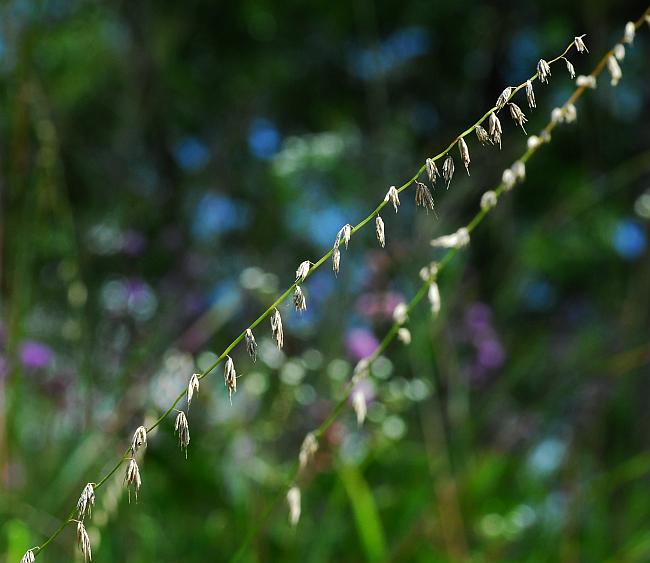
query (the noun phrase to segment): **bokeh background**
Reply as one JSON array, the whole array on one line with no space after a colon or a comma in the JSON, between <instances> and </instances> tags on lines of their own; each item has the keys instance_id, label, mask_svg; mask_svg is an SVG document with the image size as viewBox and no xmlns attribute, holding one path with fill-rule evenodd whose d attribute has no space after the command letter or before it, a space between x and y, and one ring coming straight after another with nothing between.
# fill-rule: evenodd
<instances>
[{"instance_id":1,"label":"bokeh background","mask_svg":"<svg viewBox=\"0 0 650 563\"><path fill-rule=\"evenodd\" d=\"M20 0L0 6L0 282L0 561L12 563L57 528L87 481L96 481L122 453L135 427L158 416L196 370L206 366L288 285L299 261L321 257L342 225L363 219L393 184L400 185L487 109L506 84L518 84L533 73L538 58L558 55L575 35L585 33L590 54L570 55L578 73L587 73L646 7L645 3L595 0L533 2L331 1L139 2L88 0ZM412 345L392 345L365 386L369 421L360 429L350 408L330 430L311 468L301 477L303 519L292 530L282 500L245 552L244 561L650 561L650 267L648 239L650 212L650 34L646 26L627 51L620 86L611 88L607 76L578 103L578 123L560 127L529 164L527 182L506 196L441 278L442 315L434 322L425 304L411 316ZM525 135L505 118L503 148L482 147L471 137L471 177L466 176L456 155L456 175L449 190L435 189L436 215L416 210L409 190L398 214L385 210L387 249L378 248L371 225L352 240L336 279L327 265L305 283L309 309L301 317L284 305L285 353L274 348L267 321L256 331L260 357L253 365L241 346L232 354L242 378L230 407L219 370L204 382L189 414L191 442L187 461L178 448L170 419L149 440L139 501L129 504L119 474L100 491L89 529L96 562L227 561L282 489L305 433L323 421L357 360L372 351L388 327L395 304L414 295L420 268L439 256L427 242L464 224L477 209L481 192L498 184L502 171L525 150ZM556 65L549 85L536 85L537 110L529 114L528 132L537 132L573 89L563 65ZM39 561L79 561L72 527L39 556Z\"/></svg>"}]
</instances>

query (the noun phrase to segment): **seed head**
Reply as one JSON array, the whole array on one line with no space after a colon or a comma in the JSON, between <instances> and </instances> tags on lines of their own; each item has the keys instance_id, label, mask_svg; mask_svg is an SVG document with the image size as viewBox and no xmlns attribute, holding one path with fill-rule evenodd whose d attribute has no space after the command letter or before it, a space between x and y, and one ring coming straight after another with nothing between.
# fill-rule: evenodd
<instances>
[{"instance_id":1,"label":"seed head","mask_svg":"<svg viewBox=\"0 0 650 563\"><path fill-rule=\"evenodd\" d=\"M636 31L634 22L628 21L625 26L623 42L631 45L634 40L635 36L635 31Z\"/></svg>"},{"instance_id":2,"label":"seed head","mask_svg":"<svg viewBox=\"0 0 650 563\"><path fill-rule=\"evenodd\" d=\"M571 79L574 79L576 75L574 67L571 62L567 59L563 57L565 61L568 73L569 73Z\"/></svg>"},{"instance_id":3,"label":"seed head","mask_svg":"<svg viewBox=\"0 0 650 563\"><path fill-rule=\"evenodd\" d=\"M300 490L297 486L293 486L288 490L286 497L289 508L289 521L292 526L296 526L299 521L301 513L301 494Z\"/></svg>"},{"instance_id":4,"label":"seed head","mask_svg":"<svg viewBox=\"0 0 650 563\"><path fill-rule=\"evenodd\" d=\"M181 450L185 450L186 460L187 458L187 450L190 440L189 425L185 414L183 411L179 411L175 423L175 431L178 435L179 441L179 445Z\"/></svg>"},{"instance_id":5,"label":"seed head","mask_svg":"<svg viewBox=\"0 0 650 563\"><path fill-rule=\"evenodd\" d=\"M393 319L397 324L402 325L408 320L408 308L405 303L401 302L401 303L397 304L393 311Z\"/></svg>"},{"instance_id":6,"label":"seed head","mask_svg":"<svg viewBox=\"0 0 650 563\"><path fill-rule=\"evenodd\" d=\"M475 129L476 134L477 138L481 144L481 145L485 145L488 143L492 144L490 137L487 132L482 126L478 125L477 125Z\"/></svg>"},{"instance_id":7,"label":"seed head","mask_svg":"<svg viewBox=\"0 0 650 563\"><path fill-rule=\"evenodd\" d=\"M332 254L332 268L335 274L338 274L340 269L340 263L341 255L340 251L338 247L334 247Z\"/></svg>"},{"instance_id":8,"label":"seed head","mask_svg":"<svg viewBox=\"0 0 650 563\"><path fill-rule=\"evenodd\" d=\"M134 489L135 496L136 502L139 490L141 486L141 479L140 475L139 468L135 459L131 458L128 462L124 478L124 483L128 490L129 496L129 503L131 496L131 489Z\"/></svg>"},{"instance_id":9,"label":"seed head","mask_svg":"<svg viewBox=\"0 0 650 563\"><path fill-rule=\"evenodd\" d=\"M429 209L434 210L434 202L431 193L429 189L425 184L420 182L416 180L416 189L415 198L416 206L420 206L424 207L428 214Z\"/></svg>"},{"instance_id":10,"label":"seed head","mask_svg":"<svg viewBox=\"0 0 650 563\"><path fill-rule=\"evenodd\" d=\"M408 328L403 327L399 327L397 334L397 338L405 345L408 346L411 342L411 334Z\"/></svg>"},{"instance_id":11,"label":"seed head","mask_svg":"<svg viewBox=\"0 0 650 563\"><path fill-rule=\"evenodd\" d=\"M596 83L596 78L592 75L579 75L576 79L576 85L580 87L585 87L595 89L597 84Z\"/></svg>"},{"instance_id":12,"label":"seed head","mask_svg":"<svg viewBox=\"0 0 650 563\"><path fill-rule=\"evenodd\" d=\"M339 247L341 241L343 241L347 250L351 236L351 232L352 228L350 224L346 224L338 232L335 240L334 247Z\"/></svg>"},{"instance_id":13,"label":"seed head","mask_svg":"<svg viewBox=\"0 0 650 563\"><path fill-rule=\"evenodd\" d=\"M270 320L272 332L272 336L280 350L283 348L284 341L283 332L283 328L281 316L278 309L276 308L270 317Z\"/></svg>"},{"instance_id":14,"label":"seed head","mask_svg":"<svg viewBox=\"0 0 650 563\"><path fill-rule=\"evenodd\" d=\"M95 504L95 500L94 483L88 483L84 488L78 500L77 505L77 518L80 520L84 520L85 516L87 515L91 517L92 508Z\"/></svg>"},{"instance_id":15,"label":"seed head","mask_svg":"<svg viewBox=\"0 0 650 563\"><path fill-rule=\"evenodd\" d=\"M523 161L517 160L512 166L512 170L514 174L517 181L524 181L526 176L525 165Z\"/></svg>"},{"instance_id":16,"label":"seed head","mask_svg":"<svg viewBox=\"0 0 650 563\"><path fill-rule=\"evenodd\" d=\"M610 82L612 86L617 86L617 85L622 77L622 72L620 67L615 57L614 56L610 56L607 63L611 78L611 82Z\"/></svg>"},{"instance_id":17,"label":"seed head","mask_svg":"<svg viewBox=\"0 0 650 563\"><path fill-rule=\"evenodd\" d=\"M189 381L187 392L187 398L188 410L191 403L194 393L199 393L200 383L200 374L194 373L191 377Z\"/></svg>"},{"instance_id":18,"label":"seed head","mask_svg":"<svg viewBox=\"0 0 650 563\"><path fill-rule=\"evenodd\" d=\"M489 118L489 133L492 138L492 142L499 145L499 148L501 148L501 139L502 129L500 121L496 114L492 112Z\"/></svg>"},{"instance_id":19,"label":"seed head","mask_svg":"<svg viewBox=\"0 0 650 563\"><path fill-rule=\"evenodd\" d=\"M313 432L309 432L305 437L301 446L299 454L299 465L301 470L304 469L314 456L318 449L318 442Z\"/></svg>"},{"instance_id":20,"label":"seed head","mask_svg":"<svg viewBox=\"0 0 650 563\"><path fill-rule=\"evenodd\" d=\"M306 299L304 294L300 286L296 286L293 296L292 300L296 311L300 313L306 310ZM338 251L338 246L337 249Z\"/></svg>"},{"instance_id":21,"label":"seed head","mask_svg":"<svg viewBox=\"0 0 650 563\"><path fill-rule=\"evenodd\" d=\"M78 546L84 558L84 561L92 560L92 553L90 541L89 537L83 522L79 521L77 523L77 540Z\"/></svg>"},{"instance_id":22,"label":"seed head","mask_svg":"<svg viewBox=\"0 0 650 563\"><path fill-rule=\"evenodd\" d=\"M540 59L537 65L537 73L541 82L544 83L548 83L548 79L551 75L551 71L550 66L544 59Z\"/></svg>"},{"instance_id":23,"label":"seed head","mask_svg":"<svg viewBox=\"0 0 650 563\"><path fill-rule=\"evenodd\" d=\"M527 145L528 149L534 150L535 149L540 145L542 141L539 137L535 135L532 135L528 137L527 141Z\"/></svg>"},{"instance_id":24,"label":"seed head","mask_svg":"<svg viewBox=\"0 0 650 563\"><path fill-rule=\"evenodd\" d=\"M564 108L564 114L566 123L571 123L577 121L577 110L574 104L568 103Z\"/></svg>"},{"instance_id":25,"label":"seed head","mask_svg":"<svg viewBox=\"0 0 650 563\"><path fill-rule=\"evenodd\" d=\"M510 98L513 88L511 87L506 87L499 96L497 100L496 105L497 110L503 109Z\"/></svg>"},{"instance_id":26,"label":"seed head","mask_svg":"<svg viewBox=\"0 0 650 563\"><path fill-rule=\"evenodd\" d=\"M588 51L585 44L582 38L586 35L582 35L574 38L574 43L576 50L580 53L587 52L588 54Z\"/></svg>"},{"instance_id":27,"label":"seed head","mask_svg":"<svg viewBox=\"0 0 650 563\"><path fill-rule=\"evenodd\" d=\"M440 175L436 164L434 160L430 158L427 158L426 163L426 169L429 180L432 186L434 186L437 178Z\"/></svg>"},{"instance_id":28,"label":"seed head","mask_svg":"<svg viewBox=\"0 0 650 563\"><path fill-rule=\"evenodd\" d=\"M358 426L363 425L367 412L367 408L366 399L365 395L362 390L356 389L352 394L352 404L356 415Z\"/></svg>"},{"instance_id":29,"label":"seed head","mask_svg":"<svg viewBox=\"0 0 650 563\"><path fill-rule=\"evenodd\" d=\"M396 214L400 205L399 194L395 186L391 186L388 191L384 199L385 202L390 202L393 206Z\"/></svg>"},{"instance_id":30,"label":"seed head","mask_svg":"<svg viewBox=\"0 0 650 563\"><path fill-rule=\"evenodd\" d=\"M232 406L232 394L236 392L237 382L236 384L237 376L236 371L233 360L228 356L224 368L224 383L227 388L229 392L229 398Z\"/></svg>"},{"instance_id":31,"label":"seed head","mask_svg":"<svg viewBox=\"0 0 650 563\"><path fill-rule=\"evenodd\" d=\"M254 363L256 362L257 344L254 335L250 329L246 329L245 333L246 347L248 353Z\"/></svg>"},{"instance_id":32,"label":"seed head","mask_svg":"<svg viewBox=\"0 0 650 563\"><path fill-rule=\"evenodd\" d=\"M433 262L427 266L425 266L420 270L419 275L423 282L429 282L436 279L438 271L438 262Z\"/></svg>"},{"instance_id":33,"label":"seed head","mask_svg":"<svg viewBox=\"0 0 650 563\"><path fill-rule=\"evenodd\" d=\"M379 243L382 248L386 247L385 246L385 236L384 223L380 215L377 215L375 223L376 223L376 235Z\"/></svg>"},{"instance_id":34,"label":"seed head","mask_svg":"<svg viewBox=\"0 0 650 563\"><path fill-rule=\"evenodd\" d=\"M428 294L428 298L430 303L433 316L435 317L439 314L441 306L441 299L438 284L434 281L429 285Z\"/></svg>"},{"instance_id":35,"label":"seed head","mask_svg":"<svg viewBox=\"0 0 650 563\"><path fill-rule=\"evenodd\" d=\"M470 173L469 170L470 158L469 151L465 140L461 137L458 142L459 151L460 153L461 159L464 165L469 177Z\"/></svg>"},{"instance_id":36,"label":"seed head","mask_svg":"<svg viewBox=\"0 0 650 563\"><path fill-rule=\"evenodd\" d=\"M509 103L509 107L511 116L516 123L521 127L525 134L526 132L523 124L527 122L525 115L521 109L514 103Z\"/></svg>"},{"instance_id":37,"label":"seed head","mask_svg":"<svg viewBox=\"0 0 650 563\"><path fill-rule=\"evenodd\" d=\"M311 266L311 261L307 260L301 263L296 271L296 281L300 282L304 281L308 274Z\"/></svg>"},{"instance_id":38,"label":"seed head","mask_svg":"<svg viewBox=\"0 0 650 563\"><path fill-rule=\"evenodd\" d=\"M564 120L564 113L561 108L555 108L552 110L551 115L551 121L554 123L562 123Z\"/></svg>"},{"instance_id":39,"label":"seed head","mask_svg":"<svg viewBox=\"0 0 650 563\"><path fill-rule=\"evenodd\" d=\"M482 195L480 205L481 209L486 211L496 206L497 202L497 195L495 191L489 190L491 191L487 191Z\"/></svg>"},{"instance_id":40,"label":"seed head","mask_svg":"<svg viewBox=\"0 0 650 563\"><path fill-rule=\"evenodd\" d=\"M451 180L453 176L455 168L454 162L452 157L448 154L443 164L443 168L442 173L443 173L443 177L447 183L447 189L449 188Z\"/></svg>"},{"instance_id":41,"label":"seed head","mask_svg":"<svg viewBox=\"0 0 650 563\"><path fill-rule=\"evenodd\" d=\"M533 86L531 80L526 81L526 95L528 104L530 109L536 108L536 104Z\"/></svg>"},{"instance_id":42,"label":"seed head","mask_svg":"<svg viewBox=\"0 0 650 563\"><path fill-rule=\"evenodd\" d=\"M460 227L455 233L438 237L430 242L431 246L441 248L454 248L459 249L468 245L470 241L469 230L464 227Z\"/></svg>"},{"instance_id":43,"label":"seed head","mask_svg":"<svg viewBox=\"0 0 650 563\"><path fill-rule=\"evenodd\" d=\"M139 426L134 433L131 444L131 450L134 455L138 450L143 447L146 448L147 446L147 432L145 426Z\"/></svg>"},{"instance_id":44,"label":"seed head","mask_svg":"<svg viewBox=\"0 0 650 563\"><path fill-rule=\"evenodd\" d=\"M619 43L615 45L614 50L614 55L618 61L623 61L625 57L625 48L623 44Z\"/></svg>"},{"instance_id":45,"label":"seed head","mask_svg":"<svg viewBox=\"0 0 650 563\"><path fill-rule=\"evenodd\" d=\"M502 174L502 182L504 186L505 191L510 191L514 186L516 182L516 178L514 172L509 168L504 170Z\"/></svg>"},{"instance_id":46,"label":"seed head","mask_svg":"<svg viewBox=\"0 0 650 563\"><path fill-rule=\"evenodd\" d=\"M33 549L35 548L32 548L27 551L23 556L20 561L20 563L34 563L35 559L35 554L34 556Z\"/></svg>"}]
</instances>

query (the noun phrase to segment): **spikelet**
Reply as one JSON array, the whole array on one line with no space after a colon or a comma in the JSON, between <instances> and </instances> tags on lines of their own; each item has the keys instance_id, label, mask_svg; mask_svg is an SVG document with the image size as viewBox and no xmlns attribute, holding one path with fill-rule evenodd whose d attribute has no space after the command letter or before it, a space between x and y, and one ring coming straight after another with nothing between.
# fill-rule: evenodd
<instances>
[{"instance_id":1,"label":"spikelet","mask_svg":"<svg viewBox=\"0 0 650 563\"><path fill-rule=\"evenodd\" d=\"M544 83L548 83L548 79L551 75L551 71L550 66L544 59L540 59L537 65L537 73L541 82Z\"/></svg>"},{"instance_id":2,"label":"spikelet","mask_svg":"<svg viewBox=\"0 0 650 563\"><path fill-rule=\"evenodd\" d=\"M505 191L510 191L514 186L516 182L516 178L514 172L509 168L504 170L502 174L502 183L504 187Z\"/></svg>"},{"instance_id":3,"label":"spikelet","mask_svg":"<svg viewBox=\"0 0 650 563\"><path fill-rule=\"evenodd\" d=\"M302 291L301 287L297 285L294 292L292 299L296 311L300 313L306 310L306 299L304 294Z\"/></svg>"},{"instance_id":4,"label":"spikelet","mask_svg":"<svg viewBox=\"0 0 650 563\"><path fill-rule=\"evenodd\" d=\"M396 214L400 205L399 194L395 186L390 186L390 187L384 199L385 202L390 202L393 206Z\"/></svg>"},{"instance_id":5,"label":"spikelet","mask_svg":"<svg viewBox=\"0 0 650 563\"><path fill-rule=\"evenodd\" d=\"M499 145L499 148L501 148L501 141L502 129L500 121L496 114L492 112L489 117L489 124L488 129L493 143Z\"/></svg>"},{"instance_id":6,"label":"spikelet","mask_svg":"<svg viewBox=\"0 0 650 563\"><path fill-rule=\"evenodd\" d=\"M480 205L481 209L487 211L491 209L496 206L497 202L497 195L495 191L491 190L484 192L481 198Z\"/></svg>"},{"instance_id":7,"label":"spikelet","mask_svg":"<svg viewBox=\"0 0 650 563\"><path fill-rule=\"evenodd\" d=\"M91 517L92 509L95 503L94 483L88 483L84 488L78 500L76 508L77 512L77 518L82 521L87 516Z\"/></svg>"},{"instance_id":8,"label":"spikelet","mask_svg":"<svg viewBox=\"0 0 650 563\"><path fill-rule=\"evenodd\" d=\"M288 491L286 497L289 508L289 521L292 526L296 526L298 524L301 514L301 494L300 489L296 486L292 486Z\"/></svg>"},{"instance_id":9,"label":"spikelet","mask_svg":"<svg viewBox=\"0 0 650 563\"><path fill-rule=\"evenodd\" d=\"M385 236L384 223L380 215L377 215L375 223L376 223L376 233L377 239L381 247L384 248L385 246Z\"/></svg>"},{"instance_id":10,"label":"spikelet","mask_svg":"<svg viewBox=\"0 0 650 563\"><path fill-rule=\"evenodd\" d=\"M524 125L527 121L525 115L518 105L514 103L509 103L510 114L513 119L522 129L526 133Z\"/></svg>"},{"instance_id":11,"label":"spikelet","mask_svg":"<svg viewBox=\"0 0 650 563\"><path fill-rule=\"evenodd\" d=\"M565 61L568 73L569 73L571 79L574 79L576 75L574 67L571 62L567 59L563 57Z\"/></svg>"},{"instance_id":12,"label":"spikelet","mask_svg":"<svg viewBox=\"0 0 650 563\"><path fill-rule=\"evenodd\" d=\"M411 334L408 328L402 327L400 327L397 332L397 337L400 342L407 346L411 343Z\"/></svg>"},{"instance_id":13,"label":"spikelet","mask_svg":"<svg viewBox=\"0 0 650 563\"><path fill-rule=\"evenodd\" d=\"M246 329L245 334L246 346L247 352L251 358L254 364L256 361L257 349L257 345L255 337L250 329Z\"/></svg>"},{"instance_id":14,"label":"spikelet","mask_svg":"<svg viewBox=\"0 0 650 563\"><path fill-rule=\"evenodd\" d=\"M280 350L283 348L284 342L283 328L281 316L279 311L276 307L274 311L271 315L270 319L272 334L273 339L275 340L277 345Z\"/></svg>"},{"instance_id":15,"label":"spikelet","mask_svg":"<svg viewBox=\"0 0 650 563\"><path fill-rule=\"evenodd\" d=\"M475 129L476 135L480 143L484 146L489 143L493 144L488 133L481 125L477 125Z\"/></svg>"},{"instance_id":16,"label":"spikelet","mask_svg":"<svg viewBox=\"0 0 650 563\"><path fill-rule=\"evenodd\" d=\"M464 165L469 177L470 173L469 170L470 158L469 151L465 140L461 137L458 142L459 151L460 153L461 159Z\"/></svg>"},{"instance_id":17,"label":"spikelet","mask_svg":"<svg viewBox=\"0 0 650 563\"><path fill-rule=\"evenodd\" d=\"M416 188L415 199L416 205L424 207L427 212L434 209L434 203L433 198L429 189L425 184L420 182L416 180Z\"/></svg>"},{"instance_id":18,"label":"spikelet","mask_svg":"<svg viewBox=\"0 0 650 563\"><path fill-rule=\"evenodd\" d=\"M455 169L453 158L448 154L443 164L443 168L442 172L444 180L447 182L447 189L449 188Z\"/></svg>"},{"instance_id":19,"label":"spikelet","mask_svg":"<svg viewBox=\"0 0 650 563\"><path fill-rule=\"evenodd\" d=\"M620 67L615 57L613 55L608 57L607 65L610 73L611 78L610 82L612 86L617 86L617 85L622 77L622 72Z\"/></svg>"},{"instance_id":20,"label":"spikelet","mask_svg":"<svg viewBox=\"0 0 650 563\"><path fill-rule=\"evenodd\" d=\"M134 489L135 496L136 502L141 483L141 478L138 465L134 458L130 458L127 464L124 479L124 485L127 487L129 495L129 504L131 499L131 490Z\"/></svg>"},{"instance_id":21,"label":"spikelet","mask_svg":"<svg viewBox=\"0 0 650 563\"><path fill-rule=\"evenodd\" d=\"M304 281L308 274L311 266L311 261L307 260L301 263L296 271L296 282L300 282Z\"/></svg>"},{"instance_id":22,"label":"spikelet","mask_svg":"<svg viewBox=\"0 0 650 563\"><path fill-rule=\"evenodd\" d=\"M77 540L78 546L84 558L84 561L92 561L92 553L90 541L89 537L83 522L79 521L77 523Z\"/></svg>"},{"instance_id":23,"label":"spikelet","mask_svg":"<svg viewBox=\"0 0 650 563\"><path fill-rule=\"evenodd\" d=\"M434 160L430 158L427 158L426 163L426 169L429 180L432 186L434 186L437 178L440 176L437 166Z\"/></svg>"},{"instance_id":24,"label":"spikelet","mask_svg":"<svg viewBox=\"0 0 650 563\"><path fill-rule=\"evenodd\" d=\"M353 408L355 412L357 420L358 426L363 425L367 412L367 408L366 399L365 395L362 390L357 389L353 392L351 397Z\"/></svg>"},{"instance_id":25,"label":"spikelet","mask_svg":"<svg viewBox=\"0 0 650 563\"><path fill-rule=\"evenodd\" d=\"M309 432L305 437L301 446L299 454L299 466L301 470L304 469L314 456L318 449L318 442L314 433Z\"/></svg>"},{"instance_id":26,"label":"spikelet","mask_svg":"<svg viewBox=\"0 0 650 563\"><path fill-rule=\"evenodd\" d=\"M141 448L147 448L147 429L143 426L139 426L134 433L131 444L131 451L135 454Z\"/></svg>"},{"instance_id":27,"label":"spikelet","mask_svg":"<svg viewBox=\"0 0 650 563\"><path fill-rule=\"evenodd\" d=\"M340 267L341 254L339 248L335 247L332 252L332 268L336 276L339 273Z\"/></svg>"},{"instance_id":28,"label":"spikelet","mask_svg":"<svg viewBox=\"0 0 650 563\"><path fill-rule=\"evenodd\" d=\"M200 384L200 380L199 378L201 374L195 373L191 376L188 384L187 395L187 400L188 410L191 403L194 393L199 393Z\"/></svg>"},{"instance_id":29,"label":"spikelet","mask_svg":"<svg viewBox=\"0 0 650 563\"><path fill-rule=\"evenodd\" d=\"M185 414L183 411L179 411L175 423L175 431L178 435L179 441L179 445L181 450L185 450L185 455L187 460L187 450L190 440L189 425Z\"/></svg>"},{"instance_id":30,"label":"spikelet","mask_svg":"<svg viewBox=\"0 0 650 563\"><path fill-rule=\"evenodd\" d=\"M584 35L577 37L574 38L574 43L576 50L580 53L587 52L588 54L588 50L582 38L586 36Z\"/></svg>"},{"instance_id":31,"label":"spikelet","mask_svg":"<svg viewBox=\"0 0 650 563\"><path fill-rule=\"evenodd\" d=\"M468 245L470 241L469 230L464 227L460 227L455 233L448 235L444 235L432 240L430 244L434 247L443 248L454 248L459 249Z\"/></svg>"},{"instance_id":32,"label":"spikelet","mask_svg":"<svg viewBox=\"0 0 650 563\"><path fill-rule=\"evenodd\" d=\"M503 109L510 98L513 88L511 87L506 87L499 96L497 100L496 105L497 110Z\"/></svg>"},{"instance_id":33,"label":"spikelet","mask_svg":"<svg viewBox=\"0 0 650 563\"><path fill-rule=\"evenodd\" d=\"M236 385L237 376L236 371L233 360L228 356L224 368L224 383L227 388L229 392L229 398L232 406L232 394L236 392Z\"/></svg>"},{"instance_id":34,"label":"spikelet","mask_svg":"<svg viewBox=\"0 0 650 563\"><path fill-rule=\"evenodd\" d=\"M528 104L530 109L536 108L536 103L533 86L531 80L527 80L526 85L526 95Z\"/></svg>"},{"instance_id":35,"label":"spikelet","mask_svg":"<svg viewBox=\"0 0 650 563\"><path fill-rule=\"evenodd\" d=\"M439 314L441 306L441 300L440 293L438 285L435 281L432 281L429 286L428 293L428 297L430 304L432 313L435 318Z\"/></svg>"},{"instance_id":36,"label":"spikelet","mask_svg":"<svg viewBox=\"0 0 650 563\"><path fill-rule=\"evenodd\" d=\"M334 247L339 247L341 240L345 244L346 250L350 241L352 228L350 224L346 224L338 232L335 240Z\"/></svg>"},{"instance_id":37,"label":"spikelet","mask_svg":"<svg viewBox=\"0 0 650 563\"><path fill-rule=\"evenodd\" d=\"M402 325L408 320L408 308L405 303L401 302L401 303L397 304L393 311L393 319L397 324Z\"/></svg>"},{"instance_id":38,"label":"spikelet","mask_svg":"<svg viewBox=\"0 0 650 563\"><path fill-rule=\"evenodd\" d=\"M623 43L632 44L634 40L636 30L634 22L630 21L625 24Z\"/></svg>"},{"instance_id":39,"label":"spikelet","mask_svg":"<svg viewBox=\"0 0 650 563\"><path fill-rule=\"evenodd\" d=\"M35 561L34 549L36 549L37 548L34 548L27 550L23 556L20 561L20 563L34 563Z\"/></svg>"},{"instance_id":40,"label":"spikelet","mask_svg":"<svg viewBox=\"0 0 650 563\"><path fill-rule=\"evenodd\" d=\"M579 75L576 79L576 84L578 87L582 87L595 89L597 85L596 78L592 75Z\"/></svg>"}]
</instances>

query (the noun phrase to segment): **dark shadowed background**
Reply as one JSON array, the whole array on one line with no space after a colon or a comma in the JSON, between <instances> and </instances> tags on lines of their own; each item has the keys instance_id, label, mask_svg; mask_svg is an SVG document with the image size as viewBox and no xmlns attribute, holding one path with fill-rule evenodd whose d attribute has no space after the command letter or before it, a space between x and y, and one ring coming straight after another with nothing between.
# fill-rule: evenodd
<instances>
[{"instance_id":1,"label":"dark shadowed background","mask_svg":"<svg viewBox=\"0 0 650 563\"><path fill-rule=\"evenodd\" d=\"M363 220L393 184L399 185L493 105L500 91L533 75L538 58L553 58L583 32L590 53L569 55L579 74L586 74L647 6L642 2L586 0L572 2L296 1L165 2L23 1L3 2L0 12L0 562L13 563L57 528L88 481L97 481L123 452L135 428L158 417L197 369L204 368L293 281L298 262L322 256L343 224ZM503 198L440 280L443 310L435 322L425 303L408 320L414 342L390 346L364 387L369 413L362 429L349 408L330 430L302 480L302 519L291 529L283 499L245 553L244 561L569 561L650 561L650 266L648 240L650 213L650 29L643 27L622 62L623 80L613 89L606 74L578 103L578 122L560 127L527 166L527 181ZM385 208L387 248L379 249L371 224L352 239L336 278L327 263L304 284L309 309L300 317L284 304L285 353L274 348L267 320L256 331L260 357L254 365L241 345L231 354L242 377L230 407L220 368L204 381L189 413L191 438L188 459L179 451L171 419L149 436L138 503L128 503L120 472L100 490L89 528L95 562L228 561L284 485L304 435L323 420L358 360L372 351L388 328L395 303L413 297L420 267L441 256L428 241L469 221L484 191L499 183L502 171L526 149L526 136L504 117L503 149L482 146L468 136L473 167L468 178L454 150L457 172L448 191L440 183L434 192L436 215L414 209L412 189L404 192L399 214ZM561 62L547 85L536 84L537 110L529 112L522 93L516 100L528 115L527 131L537 132L574 88ZM37 561L79 561L72 526L41 554Z\"/></svg>"}]
</instances>

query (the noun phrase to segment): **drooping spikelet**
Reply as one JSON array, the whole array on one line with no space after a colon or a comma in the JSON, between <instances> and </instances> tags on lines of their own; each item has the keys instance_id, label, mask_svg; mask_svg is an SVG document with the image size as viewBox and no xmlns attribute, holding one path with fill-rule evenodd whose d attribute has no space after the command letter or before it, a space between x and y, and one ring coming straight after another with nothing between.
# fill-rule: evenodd
<instances>
[{"instance_id":1,"label":"drooping spikelet","mask_svg":"<svg viewBox=\"0 0 650 563\"><path fill-rule=\"evenodd\" d=\"M178 435L179 443L181 450L185 450L186 460L187 458L187 450L190 440L189 426L186 415L183 411L179 411L175 423L175 431Z\"/></svg>"},{"instance_id":2,"label":"drooping spikelet","mask_svg":"<svg viewBox=\"0 0 650 563\"><path fill-rule=\"evenodd\" d=\"M254 335L250 329L246 329L245 333L246 347L248 353L254 363L256 362L257 344Z\"/></svg>"},{"instance_id":3,"label":"drooping spikelet","mask_svg":"<svg viewBox=\"0 0 650 563\"><path fill-rule=\"evenodd\" d=\"M280 350L283 348L284 341L283 328L281 316L278 309L276 308L270 317L270 320L272 332L272 336Z\"/></svg>"}]
</instances>

